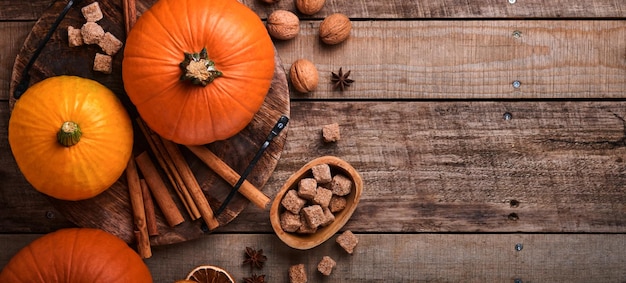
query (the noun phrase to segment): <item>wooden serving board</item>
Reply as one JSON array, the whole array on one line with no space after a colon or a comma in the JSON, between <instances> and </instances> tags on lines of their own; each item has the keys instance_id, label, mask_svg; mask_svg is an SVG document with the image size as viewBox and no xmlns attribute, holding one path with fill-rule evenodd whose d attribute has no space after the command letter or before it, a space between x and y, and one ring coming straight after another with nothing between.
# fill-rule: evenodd
<instances>
[{"instance_id":1,"label":"wooden serving board","mask_svg":"<svg viewBox=\"0 0 626 283\"><path fill-rule=\"evenodd\" d=\"M79 9L94 1L85 1L70 10L38 58L30 72L32 84L52 76L61 75L74 75L96 80L114 91L124 104L132 117L137 117L137 113L124 91L121 73L123 49L115 55L112 75L92 71L93 61L96 52L100 52L100 46L90 45L70 48L68 44L67 31L68 26L80 28L85 21ZM289 114L289 91L285 73L280 58L276 55L276 66L274 79L263 106L248 126L234 137L207 145L216 155L237 172L242 173L280 116ZM82 201L64 201L51 198L53 205L71 221L78 226L100 228L118 236L129 243L134 242L133 221L126 181L124 174L111 188L94 198ZM19 81L24 68L37 46L65 5L67 1L57 1L47 9L33 27L16 59L11 80L11 96ZM192 221L177 196L170 186L170 192L187 221L174 227L169 227L157 207L159 235L151 237L151 245L171 244L198 238L205 234L202 219ZM180 147L214 211L219 207L232 187L211 170L185 148ZM247 179L258 188L262 189L278 163L286 140L286 129L276 137ZM124 42L125 37L122 4L122 0L98 0L105 17L97 23ZM221 227L234 219L250 202L242 196L238 194L217 218ZM135 124L135 155L149 149L141 132ZM147 10L157 0L137 0L138 15ZM12 97L10 101L11 107L16 100ZM167 184L167 178L163 175L163 179Z\"/></svg>"}]
</instances>

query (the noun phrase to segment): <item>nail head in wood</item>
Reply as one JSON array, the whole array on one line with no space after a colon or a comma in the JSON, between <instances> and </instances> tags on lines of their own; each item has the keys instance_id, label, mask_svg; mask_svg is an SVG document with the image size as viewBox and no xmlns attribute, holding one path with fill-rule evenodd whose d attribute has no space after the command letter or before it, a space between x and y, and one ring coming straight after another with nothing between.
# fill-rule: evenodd
<instances>
[{"instance_id":1,"label":"nail head in wood","mask_svg":"<svg viewBox=\"0 0 626 283\"><path fill-rule=\"evenodd\" d=\"M508 112L505 112L503 115L503 119L507 121L512 119L512 114Z\"/></svg>"}]
</instances>

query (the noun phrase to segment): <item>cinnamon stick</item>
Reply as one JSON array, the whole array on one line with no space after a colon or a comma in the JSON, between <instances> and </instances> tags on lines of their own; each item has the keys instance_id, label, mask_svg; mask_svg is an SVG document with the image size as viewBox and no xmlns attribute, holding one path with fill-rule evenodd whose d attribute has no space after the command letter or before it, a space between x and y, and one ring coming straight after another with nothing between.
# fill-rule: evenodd
<instances>
[{"instance_id":1,"label":"cinnamon stick","mask_svg":"<svg viewBox=\"0 0 626 283\"><path fill-rule=\"evenodd\" d=\"M124 19L126 35L128 35L128 34L134 25L137 19L136 2L135 0L123 0L123 3Z\"/></svg>"},{"instance_id":2,"label":"cinnamon stick","mask_svg":"<svg viewBox=\"0 0 626 283\"><path fill-rule=\"evenodd\" d=\"M144 244L140 245L138 244L137 248L137 252L141 258L146 259L146 258L150 258L152 255L151 249L148 240L148 245ZM139 231L140 230L134 230L134 234L135 238L138 243L144 243L144 233Z\"/></svg>"},{"instance_id":3,"label":"cinnamon stick","mask_svg":"<svg viewBox=\"0 0 626 283\"><path fill-rule=\"evenodd\" d=\"M171 157L169 155L163 144L160 136L159 136L150 129L141 118L137 118L137 122L148 143L160 166L164 171L170 182L186 209L192 220L196 220L202 216L191 196Z\"/></svg>"},{"instance_id":4,"label":"cinnamon stick","mask_svg":"<svg viewBox=\"0 0 626 283\"><path fill-rule=\"evenodd\" d=\"M149 237L150 236L155 236L159 234L156 217L155 209L151 194L145 179L140 179L140 183L142 192L144 208L145 213L146 217L146 224Z\"/></svg>"},{"instance_id":5,"label":"cinnamon stick","mask_svg":"<svg viewBox=\"0 0 626 283\"><path fill-rule=\"evenodd\" d=\"M187 146L196 156L231 185L235 185L241 176L231 168L205 146L200 145L198 146ZM242 184L238 191L258 207L264 210L267 209L270 199L246 179Z\"/></svg>"},{"instance_id":6,"label":"cinnamon stick","mask_svg":"<svg viewBox=\"0 0 626 283\"><path fill-rule=\"evenodd\" d=\"M176 144L168 140L161 138L161 140L167 152L172 159L175 166L193 199L202 216L202 217L210 230L217 228L219 224L212 211L209 203L196 179L178 147Z\"/></svg>"},{"instance_id":7,"label":"cinnamon stick","mask_svg":"<svg viewBox=\"0 0 626 283\"><path fill-rule=\"evenodd\" d=\"M147 152L143 152L135 158L137 165L141 171L150 190L155 199L157 204L163 213L169 225L173 227L185 221L168 190L165 184L161 178L156 168Z\"/></svg>"},{"instance_id":8,"label":"cinnamon stick","mask_svg":"<svg viewBox=\"0 0 626 283\"><path fill-rule=\"evenodd\" d=\"M146 218L140 180L134 159L131 156L126 169L126 174L132 210L133 212L133 221L136 230L137 246L139 255L143 258L149 258L152 256L148 231L146 223Z\"/></svg>"}]
</instances>

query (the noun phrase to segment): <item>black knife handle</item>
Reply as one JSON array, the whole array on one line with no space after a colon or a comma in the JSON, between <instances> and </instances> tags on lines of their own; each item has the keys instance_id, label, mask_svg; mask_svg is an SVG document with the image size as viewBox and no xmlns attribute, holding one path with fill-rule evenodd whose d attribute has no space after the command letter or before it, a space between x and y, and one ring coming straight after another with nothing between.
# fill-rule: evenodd
<instances>
[{"instance_id":1,"label":"black knife handle","mask_svg":"<svg viewBox=\"0 0 626 283\"><path fill-rule=\"evenodd\" d=\"M222 204L218 209L215 214L215 216L219 215L224 210L227 205L232 199L241 186L253 169L262 156L264 152L274 138L279 135L281 131L285 128L289 120L288 116L282 115L272 129L266 139L257 152L244 171L240 176L237 182L233 187Z\"/></svg>"}]
</instances>

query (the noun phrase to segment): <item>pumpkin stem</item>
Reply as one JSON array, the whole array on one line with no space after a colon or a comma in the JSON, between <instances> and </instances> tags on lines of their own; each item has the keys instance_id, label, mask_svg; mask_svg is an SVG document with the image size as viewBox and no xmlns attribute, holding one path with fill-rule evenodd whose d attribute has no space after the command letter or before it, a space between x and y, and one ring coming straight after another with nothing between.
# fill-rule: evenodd
<instances>
[{"instance_id":1,"label":"pumpkin stem","mask_svg":"<svg viewBox=\"0 0 626 283\"><path fill-rule=\"evenodd\" d=\"M78 124L72 121L67 121L62 124L60 129L57 134L57 139L60 144L66 147L72 146L78 143L82 134L81 130Z\"/></svg>"},{"instance_id":2,"label":"pumpkin stem","mask_svg":"<svg viewBox=\"0 0 626 283\"><path fill-rule=\"evenodd\" d=\"M198 53L184 53L185 60L179 64L183 72L180 79L183 80L190 80L193 84L205 86L210 83L216 78L221 76L223 73L217 70L213 61L208 58L208 54L206 48L204 48Z\"/></svg>"}]
</instances>

